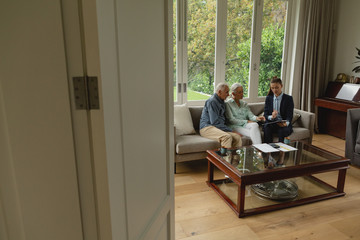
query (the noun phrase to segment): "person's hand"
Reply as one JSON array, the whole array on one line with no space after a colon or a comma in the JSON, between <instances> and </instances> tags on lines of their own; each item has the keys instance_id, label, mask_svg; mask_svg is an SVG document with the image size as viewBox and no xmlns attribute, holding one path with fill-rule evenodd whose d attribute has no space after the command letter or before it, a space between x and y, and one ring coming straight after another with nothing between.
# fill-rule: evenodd
<instances>
[{"instance_id":1,"label":"person's hand","mask_svg":"<svg viewBox=\"0 0 360 240\"><path fill-rule=\"evenodd\" d=\"M261 117L256 117L257 122L258 121L265 122L265 117L263 116L259 116Z\"/></svg>"},{"instance_id":2,"label":"person's hand","mask_svg":"<svg viewBox=\"0 0 360 240\"><path fill-rule=\"evenodd\" d=\"M247 123L253 123L255 121L248 120Z\"/></svg>"},{"instance_id":3,"label":"person's hand","mask_svg":"<svg viewBox=\"0 0 360 240\"><path fill-rule=\"evenodd\" d=\"M272 113L272 119L275 119L277 117L278 113L278 111L274 110Z\"/></svg>"}]
</instances>

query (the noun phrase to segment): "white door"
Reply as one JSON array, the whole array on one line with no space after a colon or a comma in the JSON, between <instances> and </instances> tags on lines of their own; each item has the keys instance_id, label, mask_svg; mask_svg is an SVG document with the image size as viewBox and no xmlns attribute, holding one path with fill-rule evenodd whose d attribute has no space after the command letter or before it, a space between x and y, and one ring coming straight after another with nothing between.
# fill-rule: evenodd
<instances>
[{"instance_id":1,"label":"white door","mask_svg":"<svg viewBox=\"0 0 360 240\"><path fill-rule=\"evenodd\" d=\"M18 0L14 1L1 1L0 8L0 124L0 239L11 240L54 240L59 239L76 240L83 239L83 234L75 152L70 103L61 7L61 1L51 1L37 0L33 1Z\"/></svg>"},{"instance_id":2,"label":"white door","mask_svg":"<svg viewBox=\"0 0 360 240\"><path fill-rule=\"evenodd\" d=\"M101 73L103 92L106 144L109 173L109 181L110 201L113 239L128 239L161 240L174 239L174 207L173 164L174 146L173 119L172 43L172 0L111 0L107 1L97 0L100 51Z\"/></svg>"}]
</instances>

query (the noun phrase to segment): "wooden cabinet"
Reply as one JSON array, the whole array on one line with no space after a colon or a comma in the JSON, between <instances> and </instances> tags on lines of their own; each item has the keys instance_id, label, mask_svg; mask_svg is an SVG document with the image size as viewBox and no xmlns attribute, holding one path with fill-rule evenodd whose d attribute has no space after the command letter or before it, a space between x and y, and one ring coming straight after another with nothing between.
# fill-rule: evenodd
<instances>
[{"instance_id":1,"label":"wooden cabinet","mask_svg":"<svg viewBox=\"0 0 360 240\"><path fill-rule=\"evenodd\" d=\"M317 116L318 126L320 133L324 133L335 136L340 138L345 139L346 124L347 110L350 108L360 108L360 103L357 101L349 101L336 98L338 93L344 84L339 82L329 82L326 90L325 97L315 99L315 104L318 108ZM356 94L357 97L359 94Z\"/></svg>"}]
</instances>

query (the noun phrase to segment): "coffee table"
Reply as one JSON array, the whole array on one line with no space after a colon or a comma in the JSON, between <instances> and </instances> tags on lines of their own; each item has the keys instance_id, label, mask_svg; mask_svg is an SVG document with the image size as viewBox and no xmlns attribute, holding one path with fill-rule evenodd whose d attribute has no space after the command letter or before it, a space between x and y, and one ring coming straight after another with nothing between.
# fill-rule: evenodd
<instances>
[{"instance_id":1,"label":"coffee table","mask_svg":"<svg viewBox=\"0 0 360 240\"><path fill-rule=\"evenodd\" d=\"M301 142L293 142L288 144L298 150L292 151L265 153L252 146L248 146L237 149L232 149L225 155L221 155L220 151L216 150L208 150L208 179L207 183L229 206L240 217L296 206L345 195L344 188L346 171L349 167L350 160L334 154L314 146ZM331 171L338 171L337 178L330 174ZM215 167L219 169L222 173L214 172ZM215 180L215 175L218 176Z\"/></svg>"}]
</instances>

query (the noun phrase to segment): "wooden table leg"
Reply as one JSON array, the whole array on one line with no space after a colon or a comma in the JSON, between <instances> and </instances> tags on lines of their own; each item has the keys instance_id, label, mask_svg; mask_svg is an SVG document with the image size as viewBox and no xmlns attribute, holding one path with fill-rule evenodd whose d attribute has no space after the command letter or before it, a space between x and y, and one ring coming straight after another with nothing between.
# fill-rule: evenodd
<instances>
[{"instance_id":1,"label":"wooden table leg","mask_svg":"<svg viewBox=\"0 0 360 240\"><path fill-rule=\"evenodd\" d=\"M245 191L246 187L245 185L241 183L238 187L238 193L237 206L237 210L240 218L244 213L245 197Z\"/></svg>"},{"instance_id":2,"label":"wooden table leg","mask_svg":"<svg viewBox=\"0 0 360 240\"><path fill-rule=\"evenodd\" d=\"M208 159L208 182L209 184L214 182L214 166Z\"/></svg>"},{"instance_id":3,"label":"wooden table leg","mask_svg":"<svg viewBox=\"0 0 360 240\"><path fill-rule=\"evenodd\" d=\"M337 191L338 193L342 193L344 192L344 188L346 173L347 169L342 169L340 170L339 171L338 178L337 187Z\"/></svg>"}]
</instances>

